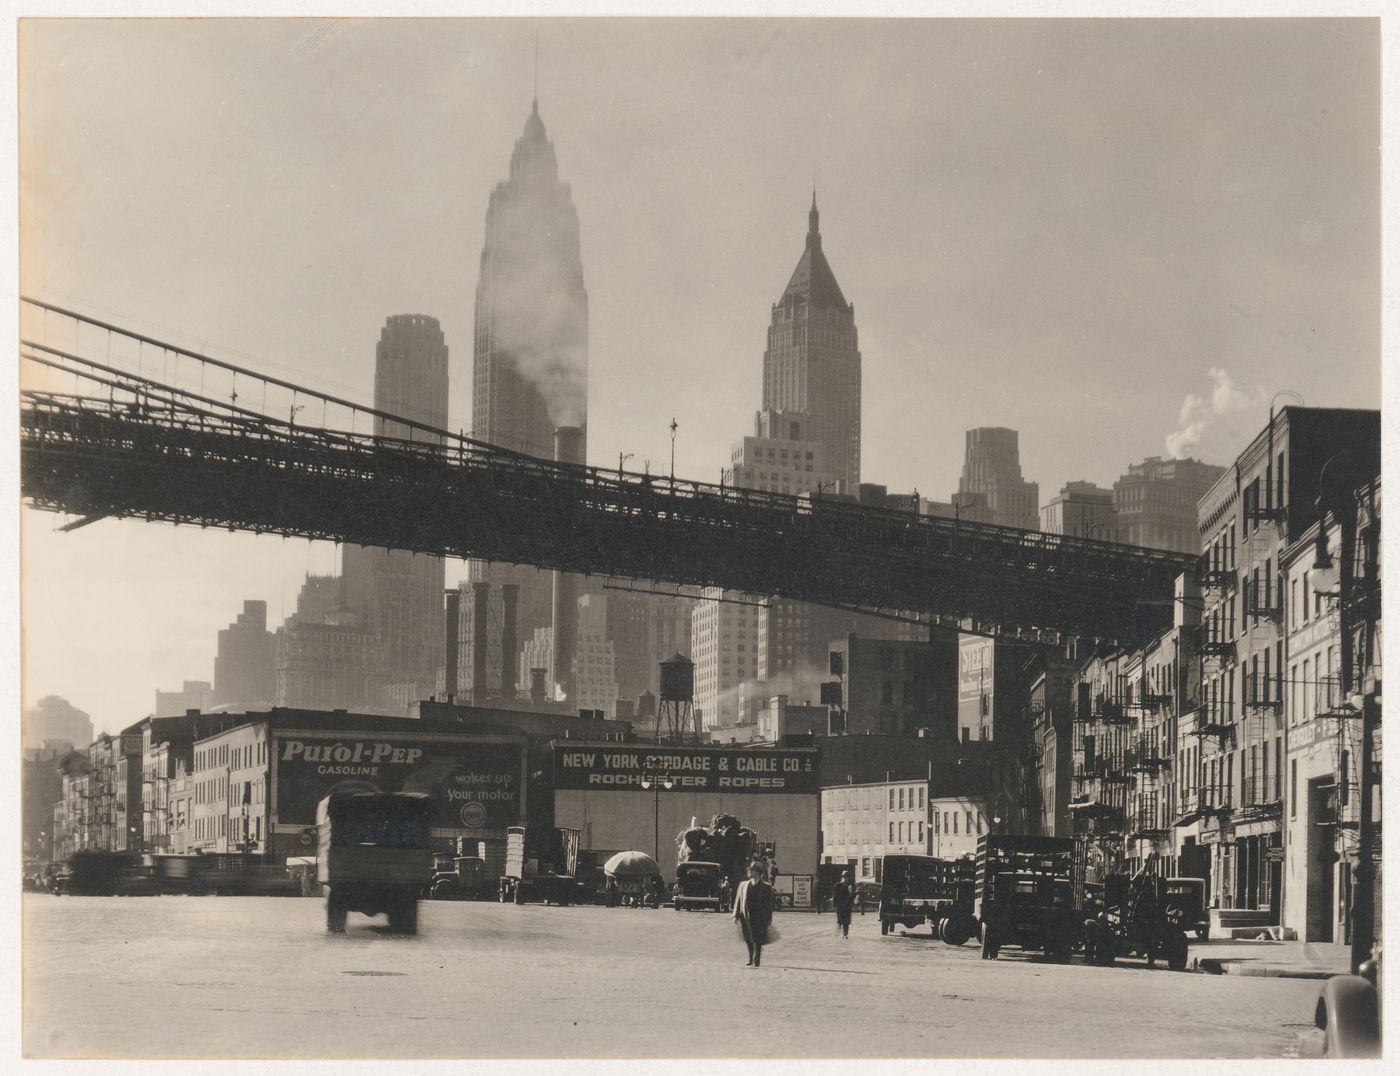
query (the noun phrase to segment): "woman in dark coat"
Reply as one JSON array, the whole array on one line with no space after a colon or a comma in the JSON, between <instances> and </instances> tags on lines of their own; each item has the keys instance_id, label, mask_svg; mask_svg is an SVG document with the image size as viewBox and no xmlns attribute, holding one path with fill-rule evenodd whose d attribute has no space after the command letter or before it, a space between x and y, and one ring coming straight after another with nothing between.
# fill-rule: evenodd
<instances>
[{"instance_id":1,"label":"woman in dark coat","mask_svg":"<svg viewBox=\"0 0 1400 1076\"><path fill-rule=\"evenodd\" d=\"M772 887L763 881L763 871L760 865L754 864L749 867L749 878L739 884L735 893L733 916L738 923L749 952L748 966L757 967L761 965L761 951L768 938L773 913L774 899Z\"/></svg>"},{"instance_id":2,"label":"woman in dark coat","mask_svg":"<svg viewBox=\"0 0 1400 1076\"><path fill-rule=\"evenodd\" d=\"M846 871L842 875L841 879L833 889L833 903L837 919L838 928L843 937L848 937L855 897L855 892L850 872Z\"/></svg>"}]
</instances>

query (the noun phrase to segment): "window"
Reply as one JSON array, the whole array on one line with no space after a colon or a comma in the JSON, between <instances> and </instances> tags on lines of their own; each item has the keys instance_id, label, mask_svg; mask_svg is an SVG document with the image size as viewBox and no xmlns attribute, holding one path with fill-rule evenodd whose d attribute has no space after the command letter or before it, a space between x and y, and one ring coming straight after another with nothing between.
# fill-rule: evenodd
<instances>
[{"instance_id":1,"label":"window","mask_svg":"<svg viewBox=\"0 0 1400 1076\"><path fill-rule=\"evenodd\" d=\"M925 840L925 827L923 821L918 821L918 841L922 844Z\"/></svg>"},{"instance_id":2,"label":"window","mask_svg":"<svg viewBox=\"0 0 1400 1076\"><path fill-rule=\"evenodd\" d=\"M897 828L898 834L898 841L903 844L905 840L905 822L900 821Z\"/></svg>"},{"instance_id":3,"label":"window","mask_svg":"<svg viewBox=\"0 0 1400 1076\"><path fill-rule=\"evenodd\" d=\"M918 808L922 810L925 806L925 790L921 785L918 790Z\"/></svg>"},{"instance_id":4,"label":"window","mask_svg":"<svg viewBox=\"0 0 1400 1076\"><path fill-rule=\"evenodd\" d=\"M901 787L898 791L898 808L903 809L905 805L905 790Z\"/></svg>"},{"instance_id":5,"label":"window","mask_svg":"<svg viewBox=\"0 0 1400 1076\"><path fill-rule=\"evenodd\" d=\"M983 831L983 821L984 817L981 811L976 812L976 829L979 836Z\"/></svg>"},{"instance_id":6,"label":"window","mask_svg":"<svg viewBox=\"0 0 1400 1076\"><path fill-rule=\"evenodd\" d=\"M891 810L895 809L895 798L896 794L894 789L889 789L889 806Z\"/></svg>"},{"instance_id":7,"label":"window","mask_svg":"<svg viewBox=\"0 0 1400 1076\"><path fill-rule=\"evenodd\" d=\"M973 831L973 812L969 809L966 813L966 832L970 835Z\"/></svg>"},{"instance_id":8,"label":"window","mask_svg":"<svg viewBox=\"0 0 1400 1076\"><path fill-rule=\"evenodd\" d=\"M942 812L935 810L932 812L933 828L935 834L941 834L942 830L941 823L941 818Z\"/></svg>"},{"instance_id":9,"label":"window","mask_svg":"<svg viewBox=\"0 0 1400 1076\"><path fill-rule=\"evenodd\" d=\"M953 828L952 833L957 834L958 832L958 815L956 812L952 812L952 816Z\"/></svg>"},{"instance_id":10,"label":"window","mask_svg":"<svg viewBox=\"0 0 1400 1076\"><path fill-rule=\"evenodd\" d=\"M889 835L888 842L892 844L895 842L895 835L896 825L892 820L889 824Z\"/></svg>"},{"instance_id":11,"label":"window","mask_svg":"<svg viewBox=\"0 0 1400 1076\"><path fill-rule=\"evenodd\" d=\"M1290 788L1289 792L1290 812L1290 818L1296 819L1297 815L1298 784L1297 775L1297 759L1295 758L1290 760Z\"/></svg>"}]
</instances>

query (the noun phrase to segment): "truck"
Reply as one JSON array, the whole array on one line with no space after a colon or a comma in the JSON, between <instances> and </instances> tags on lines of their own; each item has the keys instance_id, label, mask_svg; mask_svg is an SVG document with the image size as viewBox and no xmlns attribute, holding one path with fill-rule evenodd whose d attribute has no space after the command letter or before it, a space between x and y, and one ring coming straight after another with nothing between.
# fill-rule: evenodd
<instances>
[{"instance_id":1,"label":"truck","mask_svg":"<svg viewBox=\"0 0 1400 1076\"><path fill-rule=\"evenodd\" d=\"M673 906L676 911L696 909L711 909L722 912L727 911L725 890L727 883L720 864L700 861L681 861L676 868L676 880L672 888Z\"/></svg>"},{"instance_id":2,"label":"truck","mask_svg":"<svg viewBox=\"0 0 1400 1076\"><path fill-rule=\"evenodd\" d=\"M317 847L317 881L326 889L327 931L343 934L350 910L372 916L387 912L391 931L412 934L417 932L419 894L430 878L434 862L431 840L432 802L426 794L341 791L330 794L318 803L316 815Z\"/></svg>"},{"instance_id":3,"label":"truck","mask_svg":"<svg viewBox=\"0 0 1400 1076\"><path fill-rule=\"evenodd\" d=\"M1067 963L1082 934L1087 848L1083 841L1070 837L987 834L978 838L974 915L980 924L983 959L996 959L1002 946L1013 945L1027 951L1042 951L1055 960Z\"/></svg>"},{"instance_id":4,"label":"truck","mask_svg":"<svg viewBox=\"0 0 1400 1076\"><path fill-rule=\"evenodd\" d=\"M960 946L977 933L977 923L973 916L976 874L974 862L969 859L949 860L930 856L901 854L883 856L881 868L880 915L882 936L897 926L912 928L927 922L935 935L950 945Z\"/></svg>"},{"instance_id":5,"label":"truck","mask_svg":"<svg viewBox=\"0 0 1400 1076\"><path fill-rule=\"evenodd\" d=\"M1171 904L1167 882L1147 867L1132 878L1122 872L1104 877L1102 905L1094 917L1086 917L1083 928L1086 960L1091 964L1111 966L1118 956L1142 956L1150 966L1158 959L1164 959L1172 970L1185 971L1188 958L1188 943L1184 929ZM1156 859L1154 855L1149 857L1149 865Z\"/></svg>"},{"instance_id":6,"label":"truck","mask_svg":"<svg viewBox=\"0 0 1400 1076\"><path fill-rule=\"evenodd\" d=\"M526 857L526 828L517 826L507 828L506 868L499 884L498 898L500 902L521 904L533 902L566 906L579 899L580 891L577 875L580 831L576 829L554 829L541 858Z\"/></svg>"}]
</instances>

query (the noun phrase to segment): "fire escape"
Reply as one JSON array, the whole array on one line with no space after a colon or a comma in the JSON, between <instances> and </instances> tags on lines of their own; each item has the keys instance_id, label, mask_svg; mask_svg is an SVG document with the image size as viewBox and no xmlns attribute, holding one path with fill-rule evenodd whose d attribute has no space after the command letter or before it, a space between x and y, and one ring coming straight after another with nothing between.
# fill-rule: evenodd
<instances>
[{"instance_id":1,"label":"fire escape","mask_svg":"<svg viewBox=\"0 0 1400 1076\"><path fill-rule=\"evenodd\" d=\"M1072 781L1073 788L1069 809L1077 821L1076 831L1101 836L1121 834L1125 829L1128 786L1130 782L1127 754L1131 722L1123 701L1101 693L1091 700L1089 684L1080 684L1073 722L1074 759Z\"/></svg>"}]
</instances>

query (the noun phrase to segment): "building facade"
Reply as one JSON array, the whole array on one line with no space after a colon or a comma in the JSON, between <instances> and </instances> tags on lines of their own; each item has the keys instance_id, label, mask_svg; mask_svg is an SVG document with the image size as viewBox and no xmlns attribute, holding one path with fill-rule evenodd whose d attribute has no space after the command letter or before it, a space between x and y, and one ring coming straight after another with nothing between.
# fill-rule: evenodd
<instances>
[{"instance_id":1,"label":"building facade","mask_svg":"<svg viewBox=\"0 0 1400 1076\"><path fill-rule=\"evenodd\" d=\"M475 301L475 330L473 346L473 437L504 448L553 459L556 426L581 427L580 453L586 444L588 332L588 299L582 271L579 221L568 184L561 182L554 146L548 137L536 102L510 157L509 176L490 193ZM514 584L519 588L519 646L529 642L539 628L553 625L551 574L529 567L471 562L469 581Z\"/></svg>"},{"instance_id":2,"label":"building facade","mask_svg":"<svg viewBox=\"0 0 1400 1076\"><path fill-rule=\"evenodd\" d=\"M983 497L991 514L991 523L1036 531L1039 523L1039 484L1023 480L1019 455L1019 435L1017 430L997 427L971 429L966 432L966 453L958 490L954 497L954 504L961 504L961 498L970 495Z\"/></svg>"},{"instance_id":3,"label":"building facade","mask_svg":"<svg viewBox=\"0 0 1400 1076\"><path fill-rule=\"evenodd\" d=\"M1040 530L1046 533L1060 534L1106 541L1118 541L1117 515L1113 504L1113 492L1086 481L1072 481L1063 486L1058 495L1040 509Z\"/></svg>"},{"instance_id":4,"label":"building facade","mask_svg":"<svg viewBox=\"0 0 1400 1076\"><path fill-rule=\"evenodd\" d=\"M214 671L213 704L237 708L264 707L271 705L275 696L275 668L273 635L267 628L267 606L264 600L248 600L243 603L243 610L232 624L219 632Z\"/></svg>"},{"instance_id":5,"label":"building facade","mask_svg":"<svg viewBox=\"0 0 1400 1076\"><path fill-rule=\"evenodd\" d=\"M852 633L831 644L832 668L842 683L838 729L848 735L875 733L910 736L923 734L948 741L956 736L958 642L951 632L928 643L865 638Z\"/></svg>"},{"instance_id":6,"label":"building facade","mask_svg":"<svg viewBox=\"0 0 1400 1076\"><path fill-rule=\"evenodd\" d=\"M739 688L744 682L758 680L758 656L761 622L759 606L742 598L734 599L718 588L706 588L692 613L691 658L694 662L694 705L701 729L737 724Z\"/></svg>"},{"instance_id":7,"label":"building facade","mask_svg":"<svg viewBox=\"0 0 1400 1076\"><path fill-rule=\"evenodd\" d=\"M363 615L362 626L372 635L381 654L378 664L386 685L402 685L395 695L416 698L432 693L443 658L443 601L445 570L442 558L409 552L347 545L342 547L343 598L348 606ZM437 319L419 314L390 315L381 331L376 348L374 408L410 421L401 424L378 416L375 421L375 437L437 445L443 441L439 432L448 426L448 348Z\"/></svg>"},{"instance_id":8,"label":"building facade","mask_svg":"<svg viewBox=\"0 0 1400 1076\"><path fill-rule=\"evenodd\" d=\"M1199 727L1215 749L1204 761L1206 786L1215 790L1217 814L1202 840L1211 847L1213 895L1222 908L1266 911L1275 923L1281 911L1284 742L1285 580L1280 568L1280 555L1318 520L1316 503L1322 466L1332 457L1345 453L1359 473L1379 474L1379 412L1288 407L1280 409L1198 503L1198 521L1208 586L1203 593L1202 694Z\"/></svg>"},{"instance_id":9,"label":"building facade","mask_svg":"<svg viewBox=\"0 0 1400 1076\"><path fill-rule=\"evenodd\" d=\"M823 251L818 212L814 193L805 248L781 298L773 305L763 365L763 411L806 413L806 438L822 446L823 463L845 492L853 492L860 480L861 440L861 362L853 304L847 303Z\"/></svg>"},{"instance_id":10,"label":"building facade","mask_svg":"<svg viewBox=\"0 0 1400 1076\"><path fill-rule=\"evenodd\" d=\"M941 790L935 781L915 780L840 785L822 788L822 863L849 865L855 881L881 882L884 855L930 855L949 860L975 854L978 836L993 829L982 796Z\"/></svg>"},{"instance_id":11,"label":"building facade","mask_svg":"<svg viewBox=\"0 0 1400 1076\"><path fill-rule=\"evenodd\" d=\"M45 696L24 711L22 741L25 751L38 749L47 741L65 741L76 747L84 747L93 741L93 724L90 716L59 696Z\"/></svg>"},{"instance_id":12,"label":"building facade","mask_svg":"<svg viewBox=\"0 0 1400 1076\"><path fill-rule=\"evenodd\" d=\"M1224 468L1192 459L1165 459L1151 456L1141 463L1130 465L1128 471L1113 484L1112 500L1120 542L1187 553L1199 553L1202 547L1196 508L1199 501L1224 473Z\"/></svg>"}]
</instances>

